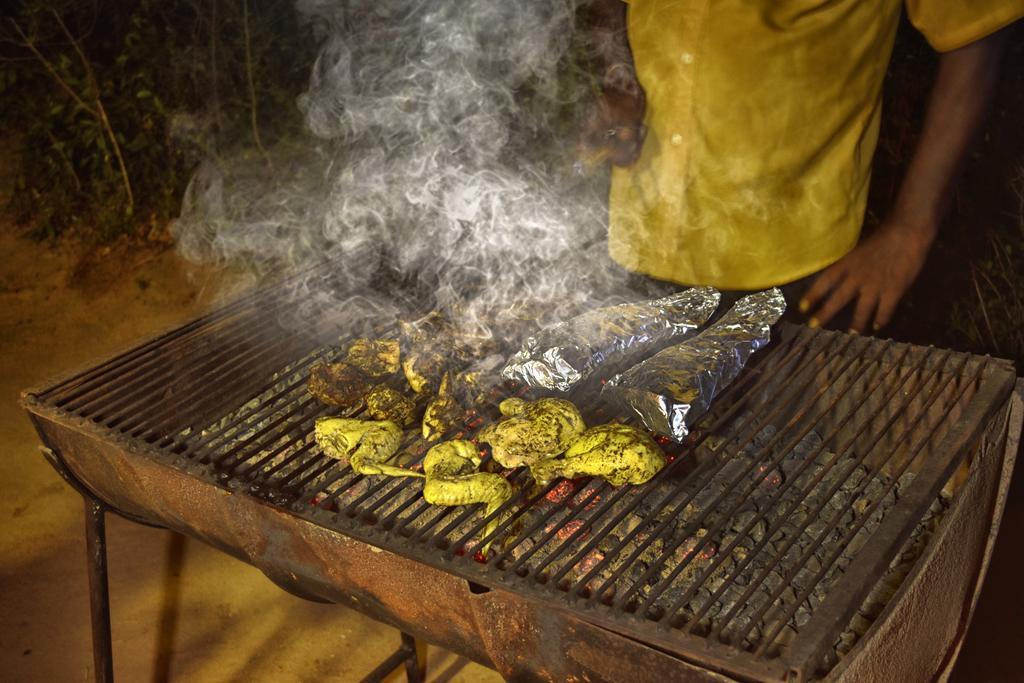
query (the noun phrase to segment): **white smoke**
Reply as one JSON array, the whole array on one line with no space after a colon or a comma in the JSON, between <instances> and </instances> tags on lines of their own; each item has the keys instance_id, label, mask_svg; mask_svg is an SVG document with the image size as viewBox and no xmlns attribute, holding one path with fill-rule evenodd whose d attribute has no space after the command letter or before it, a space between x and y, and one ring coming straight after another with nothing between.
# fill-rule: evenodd
<instances>
[{"instance_id":1,"label":"white smoke","mask_svg":"<svg viewBox=\"0 0 1024 683\"><path fill-rule=\"evenodd\" d=\"M299 0L298 11L311 25L321 47L299 106L304 115L308 135L271 148L272 166L259 154L204 162L190 183L175 230L181 252L191 259L242 267L256 277L284 266L301 267L329 256L340 260L329 281L313 278L298 295L307 312L348 302L353 293L376 285L365 253L384 253L396 279L417 283L436 298L436 306L479 320L526 305L551 317L563 316L617 289L625 277L606 257L606 185L571 175L574 139L566 117L585 102L586 87L572 63L577 0L445 0L350 2Z\"/></svg>"}]
</instances>

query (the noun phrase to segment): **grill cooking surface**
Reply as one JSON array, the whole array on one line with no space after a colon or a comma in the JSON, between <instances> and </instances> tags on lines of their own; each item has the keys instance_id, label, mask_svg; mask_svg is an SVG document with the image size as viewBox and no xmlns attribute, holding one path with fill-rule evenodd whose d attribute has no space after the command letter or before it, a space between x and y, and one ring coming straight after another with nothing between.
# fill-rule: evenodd
<instances>
[{"instance_id":1,"label":"grill cooking surface","mask_svg":"<svg viewBox=\"0 0 1024 683\"><path fill-rule=\"evenodd\" d=\"M493 515L501 521L491 536L483 537L482 506L443 508L423 502L420 480L361 476L321 453L311 434L316 417L337 413L313 400L305 389L310 364L339 354L327 320L316 329L286 322L290 298L282 291L256 294L61 383L34 398L50 410L88 420L149 456L235 491L250 494L316 523L487 586L504 588L569 610L578 616L708 666L744 677L811 675L834 663L835 649L862 604L925 517L936 511L938 493L1013 382L1013 368L1000 361L785 325L695 428L687 444L665 446L672 462L647 485L615 488L598 480L558 481L543 489L533 486L525 469L511 474L518 493ZM614 412L591 395L572 395L591 425L614 420ZM417 427L407 431L401 463L414 467L425 452ZM471 416L456 437L472 438L485 419ZM474 548L494 540L486 560Z\"/></svg>"}]
</instances>

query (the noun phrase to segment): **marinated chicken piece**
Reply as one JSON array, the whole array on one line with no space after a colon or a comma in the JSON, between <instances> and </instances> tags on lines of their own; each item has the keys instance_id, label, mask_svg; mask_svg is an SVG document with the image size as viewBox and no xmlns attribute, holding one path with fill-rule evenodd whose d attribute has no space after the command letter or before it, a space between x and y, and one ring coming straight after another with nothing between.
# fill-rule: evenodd
<instances>
[{"instance_id":1,"label":"marinated chicken piece","mask_svg":"<svg viewBox=\"0 0 1024 683\"><path fill-rule=\"evenodd\" d=\"M453 330L453 325L445 315L438 311L433 311L414 321L400 321L399 325L401 334L407 342L413 345L435 342L438 338L451 337Z\"/></svg>"},{"instance_id":2,"label":"marinated chicken piece","mask_svg":"<svg viewBox=\"0 0 1024 683\"><path fill-rule=\"evenodd\" d=\"M403 430L392 421L375 421L347 418L337 418L327 417L318 419L315 424L315 439L325 454L331 457L348 463L356 473L365 475L380 474L392 476L421 477L421 474L400 467L386 464L399 449Z\"/></svg>"},{"instance_id":3,"label":"marinated chicken piece","mask_svg":"<svg viewBox=\"0 0 1024 683\"><path fill-rule=\"evenodd\" d=\"M413 400L394 389L385 385L377 385L366 395L366 411L374 419L391 421L401 426L410 424L415 421L416 405Z\"/></svg>"},{"instance_id":4,"label":"marinated chicken piece","mask_svg":"<svg viewBox=\"0 0 1024 683\"><path fill-rule=\"evenodd\" d=\"M444 354L434 348L415 348L406 354L401 364L404 373L409 385L415 393L435 392L439 390L440 383L446 371L448 363Z\"/></svg>"},{"instance_id":5,"label":"marinated chicken piece","mask_svg":"<svg viewBox=\"0 0 1024 683\"><path fill-rule=\"evenodd\" d=\"M318 400L328 405L351 409L362 406L371 388L371 380L361 370L346 362L326 363L320 362L311 367L307 390Z\"/></svg>"},{"instance_id":6,"label":"marinated chicken piece","mask_svg":"<svg viewBox=\"0 0 1024 683\"><path fill-rule=\"evenodd\" d=\"M464 410L454 396L451 386L453 382L452 374L449 370L441 381L438 395L429 401L426 407L422 423L422 437L428 441L434 441L439 439L453 428L464 414Z\"/></svg>"},{"instance_id":7,"label":"marinated chicken piece","mask_svg":"<svg viewBox=\"0 0 1024 683\"><path fill-rule=\"evenodd\" d=\"M357 368L370 377L385 377L396 373L400 366L400 348L398 340L384 339L373 340L364 338L360 338L353 341L347 350L346 362Z\"/></svg>"},{"instance_id":8,"label":"marinated chicken piece","mask_svg":"<svg viewBox=\"0 0 1024 683\"><path fill-rule=\"evenodd\" d=\"M429 504L449 506L482 503L486 504L484 515L489 516L512 496L512 486L502 475L479 472L480 456L476 446L471 442L463 440L452 440L435 445L426 454L423 465L426 478L423 491L424 498ZM498 526L500 520L496 517L484 527L483 537L490 535ZM481 553L485 556L492 541L488 541L481 549Z\"/></svg>"},{"instance_id":9,"label":"marinated chicken piece","mask_svg":"<svg viewBox=\"0 0 1024 683\"><path fill-rule=\"evenodd\" d=\"M543 459L531 465L531 473L538 484L545 486L558 477L575 478L583 476L600 477L615 486L630 484L638 485L647 482L666 465L665 454L649 434L632 426L621 424L605 424L588 429L574 441L565 453L564 457Z\"/></svg>"},{"instance_id":10,"label":"marinated chicken piece","mask_svg":"<svg viewBox=\"0 0 1024 683\"><path fill-rule=\"evenodd\" d=\"M563 453L586 428L582 417L576 406L567 400L556 398L546 398L531 402L516 398L510 398L501 402L499 409L507 418L485 428L479 435L479 440L490 444L494 460L504 467L511 468L532 464L538 460L555 457Z\"/></svg>"}]
</instances>

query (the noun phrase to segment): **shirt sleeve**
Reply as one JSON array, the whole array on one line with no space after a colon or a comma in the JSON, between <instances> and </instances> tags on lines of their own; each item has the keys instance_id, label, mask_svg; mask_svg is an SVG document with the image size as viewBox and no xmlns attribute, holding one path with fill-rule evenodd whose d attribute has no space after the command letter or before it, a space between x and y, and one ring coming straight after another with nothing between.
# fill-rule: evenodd
<instances>
[{"instance_id":1,"label":"shirt sleeve","mask_svg":"<svg viewBox=\"0 0 1024 683\"><path fill-rule=\"evenodd\" d=\"M1024 0L906 0L907 13L911 22L937 51L946 52L965 46L1009 25L1024 16Z\"/></svg>"}]
</instances>

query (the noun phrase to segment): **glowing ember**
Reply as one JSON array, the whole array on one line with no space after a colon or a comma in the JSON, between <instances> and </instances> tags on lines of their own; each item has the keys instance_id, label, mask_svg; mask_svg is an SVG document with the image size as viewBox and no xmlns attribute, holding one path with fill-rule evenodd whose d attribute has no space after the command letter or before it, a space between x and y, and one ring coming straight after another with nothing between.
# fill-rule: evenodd
<instances>
[{"instance_id":1,"label":"glowing ember","mask_svg":"<svg viewBox=\"0 0 1024 683\"><path fill-rule=\"evenodd\" d=\"M309 501L309 505L314 506L319 506L326 497L321 494L317 494ZM332 500L323 508L332 512L337 512L338 510L337 502L334 500Z\"/></svg>"},{"instance_id":2,"label":"glowing ember","mask_svg":"<svg viewBox=\"0 0 1024 683\"><path fill-rule=\"evenodd\" d=\"M586 490L582 490L577 493L569 503L569 507L578 507L583 504L592 493L592 491ZM598 495L594 495L592 499L585 504L584 510L588 511L595 507L600 501L601 497Z\"/></svg>"},{"instance_id":3,"label":"glowing ember","mask_svg":"<svg viewBox=\"0 0 1024 683\"><path fill-rule=\"evenodd\" d=\"M557 528L556 535L559 540L565 541L571 537L584 526L583 520L572 520L560 526L556 523L549 524L546 528L548 533ZM576 538L576 540L583 541L588 537L589 533L585 532Z\"/></svg>"},{"instance_id":4,"label":"glowing ember","mask_svg":"<svg viewBox=\"0 0 1024 683\"><path fill-rule=\"evenodd\" d=\"M594 549L588 553L575 565L574 570L581 576L585 575L589 572L603 560L604 560L605 556L601 551Z\"/></svg>"},{"instance_id":5,"label":"glowing ember","mask_svg":"<svg viewBox=\"0 0 1024 683\"><path fill-rule=\"evenodd\" d=\"M762 463L757 467L758 475L762 477L762 483L768 486L773 487L780 486L783 480L781 472L777 469L768 469L767 465Z\"/></svg>"},{"instance_id":6,"label":"glowing ember","mask_svg":"<svg viewBox=\"0 0 1024 683\"><path fill-rule=\"evenodd\" d=\"M709 560L713 558L717 554L718 548L717 543L709 542L701 551L698 557L702 560Z\"/></svg>"},{"instance_id":7,"label":"glowing ember","mask_svg":"<svg viewBox=\"0 0 1024 683\"><path fill-rule=\"evenodd\" d=\"M545 498L548 502L555 504L559 504L563 503L572 496L578 486L575 481L562 479L546 495Z\"/></svg>"}]
</instances>

